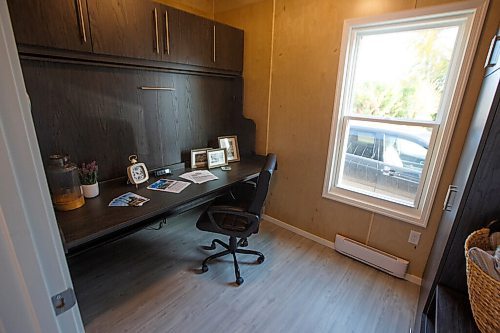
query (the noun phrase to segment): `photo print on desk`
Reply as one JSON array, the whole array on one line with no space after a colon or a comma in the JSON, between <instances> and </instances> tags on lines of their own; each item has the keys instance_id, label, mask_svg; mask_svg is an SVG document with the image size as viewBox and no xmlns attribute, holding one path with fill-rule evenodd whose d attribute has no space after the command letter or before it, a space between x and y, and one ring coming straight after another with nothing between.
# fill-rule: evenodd
<instances>
[{"instance_id":1,"label":"photo print on desk","mask_svg":"<svg viewBox=\"0 0 500 333\"><path fill-rule=\"evenodd\" d=\"M218 137L219 147L221 148L225 148L227 152L227 158L228 162L233 162L240 161L239 147L238 146L237 136L233 135L234 136L226 136Z\"/></svg>"},{"instance_id":2,"label":"photo print on desk","mask_svg":"<svg viewBox=\"0 0 500 333\"><path fill-rule=\"evenodd\" d=\"M228 164L226 149L224 148L220 148L218 149L211 149L207 150L208 167L209 169L224 166Z\"/></svg>"},{"instance_id":3,"label":"photo print on desk","mask_svg":"<svg viewBox=\"0 0 500 333\"><path fill-rule=\"evenodd\" d=\"M195 149L191 150L191 167L192 169L203 168L207 167L207 150L211 149L209 148L202 148L200 149Z\"/></svg>"}]
</instances>

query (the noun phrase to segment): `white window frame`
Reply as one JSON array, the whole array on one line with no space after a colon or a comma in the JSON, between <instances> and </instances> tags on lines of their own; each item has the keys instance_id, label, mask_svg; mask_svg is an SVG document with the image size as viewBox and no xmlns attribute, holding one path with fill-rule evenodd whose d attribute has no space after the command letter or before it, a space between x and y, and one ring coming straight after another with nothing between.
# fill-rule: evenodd
<instances>
[{"instance_id":1,"label":"white window frame","mask_svg":"<svg viewBox=\"0 0 500 333\"><path fill-rule=\"evenodd\" d=\"M474 0L439 6L428 7L366 18L345 20L344 24L335 98L325 178L323 189L323 197L338 201L426 228L437 189L465 89L488 6L488 0ZM357 34L369 32L396 31L402 25L405 29L410 25L417 27L430 21L433 27L452 21L461 22L447 80L451 82L456 79L455 84L447 84L444 91L438 119L434 122L416 121L407 120L403 122L370 117L369 121L388 123L396 123L404 125L417 125L424 123L434 128L425 164L414 207L377 197L362 193L358 190L355 192L335 185L341 169L341 155L347 120L367 120L367 116L359 117L342 113L344 106L352 88L352 77L351 73L355 57ZM444 97L452 95L451 99ZM349 87L344 89L345 84Z\"/></svg>"}]
</instances>

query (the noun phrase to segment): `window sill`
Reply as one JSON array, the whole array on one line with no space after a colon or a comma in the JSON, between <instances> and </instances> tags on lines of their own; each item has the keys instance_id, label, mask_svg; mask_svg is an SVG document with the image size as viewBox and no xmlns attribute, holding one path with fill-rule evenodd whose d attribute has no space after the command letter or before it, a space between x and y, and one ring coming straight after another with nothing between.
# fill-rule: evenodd
<instances>
[{"instance_id":1,"label":"window sill","mask_svg":"<svg viewBox=\"0 0 500 333\"><path fill-rule=\"evenodd\" d=\"M371 197L339 188L336 189L328 191L323 191L323 197L335 201L366 210L378 214L392 218L404 222L426 228L429 212L424 213L419 209Z\"/></svg>"}]
</instances>

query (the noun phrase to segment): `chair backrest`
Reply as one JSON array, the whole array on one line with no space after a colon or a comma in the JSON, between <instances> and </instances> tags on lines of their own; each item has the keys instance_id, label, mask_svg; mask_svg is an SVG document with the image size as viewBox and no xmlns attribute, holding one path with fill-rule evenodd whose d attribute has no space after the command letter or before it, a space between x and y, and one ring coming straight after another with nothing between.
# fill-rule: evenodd
<instances>
[{"instance_id":1,"label":"chair backrest","mask_svg":"<svg viewBox=\"0 0 500 333\"><path fill-rule=\"evenodd\" d=\"M271 178L276 166L277 160L275 154L271 153L267 155L266 161L259 175L255 192L255 196L249 206L248 211L249 212L260 216L265 200L267 196Z\"/></svg>"}]
</instances>

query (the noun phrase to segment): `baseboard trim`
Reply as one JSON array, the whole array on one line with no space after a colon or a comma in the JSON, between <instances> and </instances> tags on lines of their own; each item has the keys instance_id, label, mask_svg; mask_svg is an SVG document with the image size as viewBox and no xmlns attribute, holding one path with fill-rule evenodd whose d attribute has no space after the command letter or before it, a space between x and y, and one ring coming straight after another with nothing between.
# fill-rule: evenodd
<instances>
[{"instance_id":1,"label":"baseboard trim","mask_svg":"<svg viewBox=\"0 0 500 333\"><path fill-rule=\"evenodd\" d=\"M279 226L283 228L306 238L332 249L336 249L335 248L334 242L330 241L308 232L277 219L263 213L263 218L264 220ZM417 285L421 287L422 279L414 275L409 274L405 274L405 280Z\"/></svg>"},{"instance_id":2,"label":"baseboard trim","mask_svg":"<svg viewBox=\"0 0 500 333\"><path fill-rule=\"evenodd\" d=\"M325 239L308 232L286 223L282 221L272 217L265 214L263 214L263 219L274 224L279 226L285 229L307 238L327 247L334 249L334 242Z\"/></svg>"},{"instance_id":3,"label":"baseboard trim","mask_svg":"<svg viewBox=\"0 0 500 333\"><path fill-rule=\"evenodd\" d=\"M422 282L422 278L419 277L414 275L409 274L405 274L405 280L406 280L410 282L419 286L421 286Z\"/></svg>"}]
</instances>

